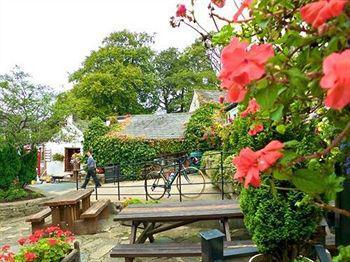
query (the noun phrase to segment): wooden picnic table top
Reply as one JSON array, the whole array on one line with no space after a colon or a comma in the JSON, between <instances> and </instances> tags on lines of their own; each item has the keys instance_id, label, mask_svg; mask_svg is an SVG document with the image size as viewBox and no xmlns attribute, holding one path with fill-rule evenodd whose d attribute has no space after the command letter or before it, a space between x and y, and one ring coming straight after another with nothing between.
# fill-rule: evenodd
<instances>
[{"instance_id":1,"label":"wooden picnic table top","mask_svg":"<svg viewBox=\"0 0 350 262\"><path fill-rule=\"evenodd\" d=\"M91 189L76 190L70 191L52 199L47 201L43 203L43 205L52 207L53 206L72 205L76 204L77 203L82 199L87 197L91 195L94 190L95 189L89 188Z\"/></svg>"},{"instance_id":2,"label":"wooden picnic table top","mask_svg":"<svg viewBox=\"0 0 350 262\"><path fill-rule=\"evenodd\" d=\"M157 204L137 205L132 205L123 209L114 219L114 221L146 221L153 222L176 221L203 220L211 220L228 218L242 218L243 216L238 202L233 200L218 200L212 201L199 201L177 202Z\"/></svg>"}]
</instances>

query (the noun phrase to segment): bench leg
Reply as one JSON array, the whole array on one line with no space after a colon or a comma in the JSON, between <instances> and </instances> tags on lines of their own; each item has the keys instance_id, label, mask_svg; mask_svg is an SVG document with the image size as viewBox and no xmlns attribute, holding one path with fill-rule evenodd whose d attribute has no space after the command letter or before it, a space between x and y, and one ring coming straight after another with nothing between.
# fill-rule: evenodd
<instances>
[{"instance_id":1,"label":"bench leg","mask_svg":"<svg viewBox=\"0 0 350 262\"><path fill-rule=\"evenodd\" d=\"M138 228L139 222L132 221L134 222L132 222L131 231L130 240L130 244L134 244L136 240L137 226Z\"/></svg>"},{"instance_id":2,"label":"bench leg","mask_svg":"<svg viewBox=\"0 0 350 262\"><path fill-rule=\"evenodd\" d=\"M34 233L36 230L41 229L45 226L45 221L43 220L39 222L31 222L32 229L32 233Z\"/></svg>"},{"instance_id":3,"label":"bench leg","mask_svg":"<svg viewBox=\"0 0 350 262\"><path fill-rule=\"evenodd\" d=\"M101 216L102 219L108 219L109 217L109 206L108 206L104 208L100 216Z\"/></svg>"},{"instance_id":4,"label":"bench leg","mask_svg":"<svg viewBox=\"0 0 350 262\"><path fill-rule=\"evenodd\" d=\"M226 218L221 222L223 222L223 226L225 235L226 237L226 241L230 241L229 242L231 241L231 237L230 232L228 219Z\"/></svg>"},{"instance_id":5,"label":"bench leg","mask_svg":"<svg viewBox=\"0 0 350 262\"><path fill-rule=\"evenodd\" d=\"M98 222L98 218L96 217L94 218L89 218L85 219L86 223L86 227L88 228L88 234L96 234L97 232Z\"/></svg>"},{"instance_id":6,"label":"bench leg","mask_svg":"<svg viewBox=\"0 0 350 262\"><path fill-rule=\"evenodd\" d=\"M125 262L133 262L134 260L134 258L125 258Z\"/></svg>"},{"instance_id":7,"label":"bench leg","mask_svg":"<svg viewBox=\"0 0 350 262\"><path fill-rule=\"evenodd\" d=\"M83 199L82 200L82 212L84 212L89 208L91 204L90 200L90 196L87 197Z\"/></svg>"},{"instance_id":8,"label":"bench leg","mask_svg":"<svg viewBox=\"0 0 350 262\"><path fill-rule=\"evenodd\" d=\"M56 225L60 225L61 219L60 213L60 209L58 207L54 207L52 210L52 224L58 226Z\"/></svg>"}]
</instances>

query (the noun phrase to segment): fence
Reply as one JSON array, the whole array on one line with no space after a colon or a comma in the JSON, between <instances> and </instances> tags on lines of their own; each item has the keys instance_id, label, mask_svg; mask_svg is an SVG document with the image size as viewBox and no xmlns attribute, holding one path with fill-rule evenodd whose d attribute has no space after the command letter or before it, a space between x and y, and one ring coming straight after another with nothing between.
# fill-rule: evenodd
<instances>
[{"instance_id":1,"label":"fence","mask_svg":"<svg viewBox=\"0 0 350 262\"><path fill-rule=\"evenodd\" d=\"M106 184L104 184L102 189L95 187L95 192L94 192L96 200L98 200L99 196L116 196L119 201L124 198L129 197L141 197L148 201L149 197L146 193L145 186L144 184L140 185L126 185L123 183L124 179L120 166L115 164L104 166ZM220 159L218 166L212 167L201 167L200 170L205 174L210 173L210 171L219 172L216 181L196 183L191 183L192 186L197 185L215 185L220 189L216 192L202 192L201 195L220 195L221 199L224 200L226 196L235 194L233 187L233 180L224 176L224 171L233 167L224 165L224 157L229 153L220 151L221 152L215 152L205 155L208 156L215 156ZM153 161L141 163L132 163L127 167L134 166L136 171L141 169L141 181L149 171L156 167L160 167L160 164L158 164ZM170 195L173 197L177 197L181 203L183 200L183 188L189 185L182 184L182 175L180 175L177 184L178 192L174 192ZM158 158L158 161L172 162L174 163L166 166L174 168L173 169L175 173L180 167L177 161L179 158ZM143 192L133 193L124 192L126 190L135 189L139 191L141 187ZM76 188L79 189L78 175L76 178ZM194 192L187 192L186 195L198 194ZM232 190L227 190L227 186ZM180 158L185 157L185 155L181 157ZM105 192L107 191L113 191L111 192Z\"/></svg>"}]
</instances>

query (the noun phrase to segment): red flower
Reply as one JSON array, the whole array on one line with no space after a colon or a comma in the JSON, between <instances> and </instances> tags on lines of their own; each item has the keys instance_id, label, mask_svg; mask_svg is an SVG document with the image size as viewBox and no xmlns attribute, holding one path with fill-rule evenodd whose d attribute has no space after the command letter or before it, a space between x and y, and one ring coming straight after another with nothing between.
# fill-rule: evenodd
<instances>
[{"instance_id":1,"label":"red flower","mask_svg":"<svg viewBox=\"0 0 350 262\"><path fill-rule=\"evenodd\" d=\"M38 257L37 256L35 253L31 252L26 252L24 255L25 261L27 262L31 262L36 261L34 260Z\"/></svg>"},{"instance_id":2,"label":"red flower","mask_svg":"<svg viewBox=\"0 0 350 262\"><path fill-rule=\"evenodd\" d=\"M237 170L233 178L243 183L243 179L245 180L244 183L244 188L248 188L249 184L250 184L255 187L259 187L261 183L260 178L259 169L258 171L257 161L259 154L258 154L249 148L245 148L240 151L239 156L233 158L233 164L236 166Z\"/></svg>"},{"instance_id":3,"label":"red flower","mask_svg":"<svg viewBox=\"0 0 350 262\"><path fill-rule=\"evenodd\" d=\"M27 240L26 238L21 238L17 241L20 245L24 245Z\"/></svg>"},{"instance_id":4,"label":"red flower","mask_svg":"<svg viewBox=\"0 0 350 262\"><path fill-rule=\"evenodd\" d=\"M247 116L249 114L254 114L258 111L260 110L260 106L256 101L255 99L251 99L248 104L248 106L245 111L244 111L239 115L243 118Z\"/></svg>"},{"instance_id":5,"label":"red flower","mask_svg":"<svg viewBox=\"0 0 350 262\"><path fill-rule=\"evenodd\" d=\"M245 8L249 8L253 1L254 0L244 0L241 5L240 7L234 15L233 20L235 22L239 21L238 20L238 18L242 13Z\"/></svg>"},{"instance_id":6,"label":"red flower","mask_svg":"<svg viewBox=\"0 0 350 262\"><path fill-rule=\"evenodd\" d=\"M211 2L217 6L217 7L221 8L225 5L225 1L227 0L211 0Z\"/></svg>"},{"instance_id":7,"label":"red flower","mask_svg":"<svg viewBox=\"0 0 350 262\"><path fill-rule=\"evenodd\" d=\"M57 226L51 226L47 228L46 227L45 232L49 234L53 233L58 230L59 230L61 229Z\"/></svg>"},{"instance_id":8,"label":"red flower","mask_svg":"<svg viewBox=\"0 0 350 262\"><path fill-rule=\"evenodd\" d=\"M264 75L265 71L264 65L270 57L274 57L274 52L272 47L270 44L254 45L248 50L248 42L239 42L239 39L234 37L229 45L224 48L221 56L222 68L219 75L219 79L221 80L221 86L226 89L228 89L227 97L230 102L241 102L244 98L247 92L246 85L250 83L251 81L259 79Z\"/></svg>"},{"instance_id":9,"label":"red flower","mask_svg":"<svg viewBox=\"0 0 350 262\"><path fill-rule=\"evenodd\" d=\"M350 103L350 48L341 53L334 53L325 58L323 62L323 69L324 75L320 82L320 86L325 89L327 89L327 96L325 100L325 105L331 108L340 110L346 106Z\"/></svg>"},{"instance_id":10,"label":"red flower","mask_svg":"<svg viewBox=\"0 0 350 262\"><path fill-rule=\"evenodd\" d=\"M39 238L34 235L30 235L28 238L28 242L31 244L38 242Z\"/></svg>"},{"instance_id":11,"label":"red flower","mask_svg":"<svg viewBox=\"0 0 350 262\"><path fill-rule=\"evenodd\" d=\"M248 133L250 136L254 136L262 131L263 131L264 128L262 124L255 124L248 132Z\"/></svg>"},{"instance_id":12,"label":"red flower","mask_svg":"<svg viewBox=\"0 0 350 262\"><path fill-rule=\"evenodd\" d=\"M260 156L258 160L258 166L260 171L264 171L269 168L276 163L278 159L279 159L284 156L283 155L279 150L283 149L284 145L283 143L277 140L273 140L267 145L262 149L257 152L261 155Z\"/></svg>"},{"instance_id":13,"label":"red flower","mask_svg":"<svg viewBox=\"0 0 350 262\"><path fill-rule=\"evenodd\" d=\"M220 96L219 99L219 103L222 104L224 103L224 96Z\"/></svg>"},{"instance_id":14,"label":"red flower","mask_svg":"<svg viewBox=\"0 0 350 262\"><path fill-rule=\"evenodd\" d=\"M44 231L42 230L36 230L33 235L35 235L33 236L39 239L42 237L43 237L44 233Z\"/></svg>"},{"instance_id":15,"label":"red flower","mask_svg":"<svg viewBox=\"0 0 350 262\"><path fill-rule=\"evenodd\" d=\"M301 8L301 15L303 20L310 24L315 28L317 28L322 25L328 20L334 17L339 16L344 9L345 4L349 1L346 0L321 0L317 2L310 3Z\"/></svg>"},{"instance_id":16,"label":"red flower","mask_svg":"<svg viewBox=\"0 0 350 262\"><path fill-rule=\"evenodd\" d=\"M56 245L58 241L56 239L52 238L48 238L48 240L47 240L49 245L51 246L55 246Z\"/></svg>"},{"instance_id":17,"label":"red flower","mask_svg":"<svg viewBox=\"0 0 350 262\"><path fill-rule=\"evenodd\" d=\"M7 252L10 248L10 246L9 245L5 245L1 247L1 250L5 252Z\"/></svg>"},{"instance_id":18,"label":"red flower","mask_svg":"<svg viewBox=\"0 0 350 262\"><path fill-rule=\"evenodd\" d=\"M260 172L264 171L269 168L276 163L278 159L284 155L280 151L284 145L279 141L275 140L272 141L264 148L256 152L255 152L249 148L245 148L241 150L238 156L233 158L233 163L236 167L237 170L233 178L243 183L244 178L244 186L246 189L250 185L255 187L259 187L261 183L260 176Z\"/></svg>"},{"instance_id":19,"label":"red flower","mask_svg":"<svg viewBox=\"0 0 350 262\"><path fill-rule=\"evenodd\" d=\"M179 17L185 17L186 15L186 6L182 4L179 4L177 7L176 16Z\"/></svg>"},{"instance_id":20,"label":"red flower","mask_svg":"<svg viewBox=\"0 0 350 262\"><path fill-rule=\"evenodd\" d=\"M64 231L60 229L55 231L57 237L60 237L64 236Z\"/></svg>"}]
</instances>

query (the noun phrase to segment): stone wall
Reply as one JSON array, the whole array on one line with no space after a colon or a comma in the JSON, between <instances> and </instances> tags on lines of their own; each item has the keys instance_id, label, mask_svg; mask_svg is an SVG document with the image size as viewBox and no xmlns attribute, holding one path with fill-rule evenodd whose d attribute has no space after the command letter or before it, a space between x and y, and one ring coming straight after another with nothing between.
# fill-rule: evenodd
<instances>
[{"instance_id":1,"label":"stone wall","mask_svg":"<svg viewBox=\"0 0 350 262\"><path fill-rule=\"evenodd\" d=\"M40 198L29 200L19 201L7 203L0 203L0 221L3 221L7 219L12 218L24 217L35 213L38 212L43 209L42 203L53 197L42 197Z\"/></svg>"}]
</instances>

